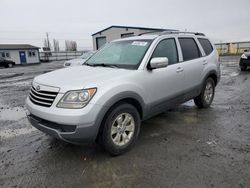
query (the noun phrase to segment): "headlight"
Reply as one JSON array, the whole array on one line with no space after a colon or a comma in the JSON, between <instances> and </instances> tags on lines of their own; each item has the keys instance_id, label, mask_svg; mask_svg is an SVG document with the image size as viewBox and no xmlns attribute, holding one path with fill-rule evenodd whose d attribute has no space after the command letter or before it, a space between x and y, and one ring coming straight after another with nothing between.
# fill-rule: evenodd
<instances>
[{"instance_id":1,"label":"headlight","mask_svg":"<svg viewBox=\"0 0 250 188\"><path fill-rule=\"evenodd\" d=\"M70 108L77 109L85 107L89 102L95 94L97 90L96 88L92 88L90 89L78 90L74 91L70 91L65 94L59 102L58 101L57 107L62 108Z\"/></svg>"},{"instance_id":2,"label":"headlight","mask_svg":"<svg viewBox=\"0 0 250 188\"><path fill-rule=\"evenodd\" d=\"M242 54L241 58L243 59L247 59L247 56L244 54Z\"/></svg>"}]
</instances>

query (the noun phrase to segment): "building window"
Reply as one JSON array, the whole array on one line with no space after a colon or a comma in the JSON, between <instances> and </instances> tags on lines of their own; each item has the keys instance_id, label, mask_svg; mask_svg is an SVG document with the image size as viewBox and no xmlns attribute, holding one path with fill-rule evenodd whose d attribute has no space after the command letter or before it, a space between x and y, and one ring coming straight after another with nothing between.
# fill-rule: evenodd
<instances>
[{"instance_id":1,"label":"building window","mask_svg":"<svg viewBox=\"0 0 250 188\"><path fill-rule=\"evenodd\" d=\"M134 33L123 33L125 34L121 34L121 38L125 38L134 36Z\"/></svg>"},{"instance_id":2,"label":"building window","mask_svg":"<svg viewBox=\"0 0 250 188\"><path fill-rule=\"evenodd\" d=\"M1 57L6 58L10 58L10 53L8 52L1 52Z\"/></svg>"},{"instance_id":3,"label":"building window","mask_svg":"<svg viewBox=\"0 0 250 188\"><path fill-rule=\"evenodd\" d=\"M36 55L35 51L28 51L28 56L31 57L35 57Z\"/></svg>"}]
</instances>

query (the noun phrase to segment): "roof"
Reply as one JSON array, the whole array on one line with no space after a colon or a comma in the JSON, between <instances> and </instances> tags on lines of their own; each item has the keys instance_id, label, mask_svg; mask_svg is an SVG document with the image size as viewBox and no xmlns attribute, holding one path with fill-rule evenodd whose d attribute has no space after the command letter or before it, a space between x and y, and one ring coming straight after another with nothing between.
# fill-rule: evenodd
<instances>
[{"instance_id":1,"label":"roof","mask_svg":"<svg viewBox=\"0 0 250 188\"><path fill-rule=\"evenodd\" d=\"M153 31L169 31L174 29L170 29L156 28L141 27L125 26L112 25L112 26L106 28L91 35L93 36L100 33L110 29L113 28L121 28L136 29L146 30Z\"/></svg>"},{"instance_id":2,"label":"roof","mask_svg":"<svg viewBox=\"0 0 250 188\"><path fill-rule=\"evenodd\" d=\"M227 45L231 43L232 44L239 44L250 43L250 41L239 41L237 42L227 42L219 43L215 43L215 45Z\"/></svg>"},{"instance_id":3,"label":"roof","mask_svg":"<svg viewBox=\"0 0 250 188\"><path fill-rule=\"evenodd\" d=\"M39 47L34 46L27 44L0 44L0 50L18 50L33 49L39 49Z\"/></svg>"}]
</instances>

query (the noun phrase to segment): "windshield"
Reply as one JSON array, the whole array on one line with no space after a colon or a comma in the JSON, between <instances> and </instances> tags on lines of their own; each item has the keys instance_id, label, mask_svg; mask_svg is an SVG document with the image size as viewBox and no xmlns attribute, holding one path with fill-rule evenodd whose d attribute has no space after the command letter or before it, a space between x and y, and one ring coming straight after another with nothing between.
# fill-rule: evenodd
<instances>
[{"instance_id":1,"label":"windshield","mask_svg":"<svg viewBox=\"0 0 250 188\"><path fill-rule=\"evenodd\" d=\"M93 52L87 52L85 53L84 53L78 58L83 59L87 59L95 53Z\"/></svg>"},{"instance_id":2,"label":"windshield","mask_svg":"<svg viewBox=\"0 0 250 188\"><path fill-rule=\"evenodd\" d=\"M112 42L108 44L107 44L94 55L89 59L84 64L96 66L97 65L112 65L117 67L120 68L137 69L139 66L141 61L150 45L152 41L153 40L131 40L127 41L128 40L124 41Z\"/></svg>"}]
</instances>

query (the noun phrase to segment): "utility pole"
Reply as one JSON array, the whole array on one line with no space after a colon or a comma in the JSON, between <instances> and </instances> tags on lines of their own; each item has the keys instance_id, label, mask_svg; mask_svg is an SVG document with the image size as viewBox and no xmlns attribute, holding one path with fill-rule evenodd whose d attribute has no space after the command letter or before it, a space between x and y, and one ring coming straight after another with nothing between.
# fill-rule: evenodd
<instances>
[{"instance_id":1,"label":"utility pole","mask_svg":"<svg viewBox=\"0 0 250 188\"><path fill-rule=\"evenodd\" d=\"M47 44L48 48L50 48L49 35L48 31L47 33L46 31Z\"/></svg>"}]
</instances>

